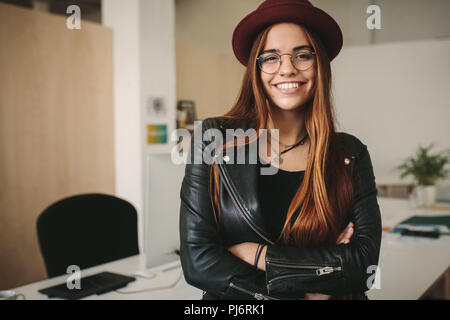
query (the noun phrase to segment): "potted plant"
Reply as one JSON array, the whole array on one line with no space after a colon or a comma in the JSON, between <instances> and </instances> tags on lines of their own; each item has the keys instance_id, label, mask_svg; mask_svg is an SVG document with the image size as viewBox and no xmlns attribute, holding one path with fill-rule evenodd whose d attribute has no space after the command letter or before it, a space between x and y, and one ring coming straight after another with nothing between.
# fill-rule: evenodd
<instances>
[{"instance_id":1,"label":"potted plant","mask_svg":"<svg viewBox=\"0 0 450 320\"><path fill-rule=\"evenodd\" d=\"M416 155L417 156L408 158L400 165L397 168L401 173L400 177L403 178L409 175L412 176L416 184L416 190L418 205L429 206L434 204L436 196L436 189L435 185L437 180L446 178L450 172L445 167L450 161L450 149L445 150L433 155L428 153L434 144L433 143L425 148L419 145Z\"/></svg>"}]
</instances>

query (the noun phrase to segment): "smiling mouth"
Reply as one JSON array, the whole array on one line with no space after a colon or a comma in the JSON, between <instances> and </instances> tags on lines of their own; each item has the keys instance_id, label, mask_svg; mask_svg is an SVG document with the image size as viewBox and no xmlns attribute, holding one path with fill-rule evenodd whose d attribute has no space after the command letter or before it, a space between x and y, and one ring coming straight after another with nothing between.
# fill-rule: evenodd
<instances>
[{"instance_id":1,"label":"smiling mouth","mask_svg":"<svg viewBox=\"0 0 450 320\"><path fill-rule=\"evenodd\" d=\"M281 83L274 85L273 86L278 89L281 93L290 95L292 94L296 94L305 83L306 82L291 82L289 83Z\"/></svg>"},{"instance_id":2,"label":"smiling mouth","mask_svg":"<svg viewBox=\"0 0 450 320\"><path fill-rule=\"evenodd\" d=\"M277 87L279 89L287 90L291 89L295 89L299 87L305 83L303 82L294 82L290 83L284 83L276 84L275 87Z\"/></svg>"}]
</instances>

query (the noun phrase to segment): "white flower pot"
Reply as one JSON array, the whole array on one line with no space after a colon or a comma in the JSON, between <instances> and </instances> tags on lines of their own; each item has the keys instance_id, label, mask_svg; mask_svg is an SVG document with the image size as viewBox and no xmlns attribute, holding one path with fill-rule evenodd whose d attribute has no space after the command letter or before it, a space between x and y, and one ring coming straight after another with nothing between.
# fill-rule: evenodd
<instances>
[{"instance_id":1,"label":"white flower pot","mask_svg":"<svg viewBox=\"0 0 450 320\"><path fill-rule=\"evenodd\" d=\"M433 184L433 186L422 186L420 185L416 187L416 191L417 195L418 205L424 207L432 206L435 202L436 198L436 188Z\"/></svg>"}]
</instances>

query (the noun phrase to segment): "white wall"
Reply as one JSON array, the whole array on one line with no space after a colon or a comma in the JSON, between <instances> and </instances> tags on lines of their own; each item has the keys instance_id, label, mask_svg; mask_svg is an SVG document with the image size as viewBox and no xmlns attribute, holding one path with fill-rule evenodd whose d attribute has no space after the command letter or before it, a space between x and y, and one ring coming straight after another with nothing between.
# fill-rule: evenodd
<instances>
[{"instance_id":1,"label":"white wall","mask_svg":"<svg viewBox=\"0 0 450 320\"><path fill-rule=\"evenodd\" d=\"M169 135L175 129L176 123L175 119L176 95L175 62L175 9L174 0L140 0L140 6L139 10L140 14L139 28L140 32L140 71L142 118L143 137L146 136L145 124L163 124L167 125ZM162 98L167 112L165 116L157 117L149 115L145 107L146 101L151 97L155 97ZM163 144L147 145L145 140L143 144L144 150L144 154L169 153L172 144Z\"/></svg>"},{"instance_id":2,"label":"white wall","mask_svg":"<svg viewBox=\"0 0 450 320\"><path fill-rule=\"evenodd\" d=\"M398 181L398 172L392 170L406 158L414 155L419 144L426 146L433 142L437 143L433 151L439 151L450 147L450 76L450 40L426 40L412 42L388 43L369 46L345 48L332 64L334 80L334 89L335 103L341 130L355 135L367 144L371 154L377 181Z\"/></svg>"},{"instance_id":3,"label":"white wall","mask_svg":"<svg viewBox=\"0 0 450 320\"><path fill-rule=\"evenodd\" d=\"M380 6L382 18L382 30L376 30L375 42L380 43L398 41L410 41L423 39L440 38L450 38L450 25L449 21L450 13L450 1L445 0L371 0ZM350 0L353 1L361 1L359 0Z\"/></svg>"},{"instance_id":4,"label":"white wall","mask_svg":"<svg viewBox=\"0 0 450 320\"><path fill-rule=\"evenodd\" d=\"M143 203L143 166L142 162L143 154L142 150L141 119L141 79L140 73L141 66L140 45L140 0L102 0L102 20L104 25L113 28L113 55L114 89L115 171L116 195L132 203L138 211L139 229L139 234L142 235L143 227L142 221ZM142 239L140 235L139 244L140 250L142 253Z\"/></svg>"}]
</instances>

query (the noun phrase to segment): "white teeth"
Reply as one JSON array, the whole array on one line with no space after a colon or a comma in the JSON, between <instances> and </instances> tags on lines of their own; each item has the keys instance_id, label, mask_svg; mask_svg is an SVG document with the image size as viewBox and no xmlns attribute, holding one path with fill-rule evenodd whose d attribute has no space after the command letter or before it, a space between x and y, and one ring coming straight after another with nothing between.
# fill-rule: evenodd
<instances>
[{"instance_id":1,"label":"white teeth","mask_svg":"<svg viewBox=\"0 0 450 320\"><path fill-rule=\"evenodd\" d=\"M283 89L287 89L298 88L300 85L300 83L296 82L298 83L284 83L276 85L277 88Z\"/></svg>"}]
</instances>

